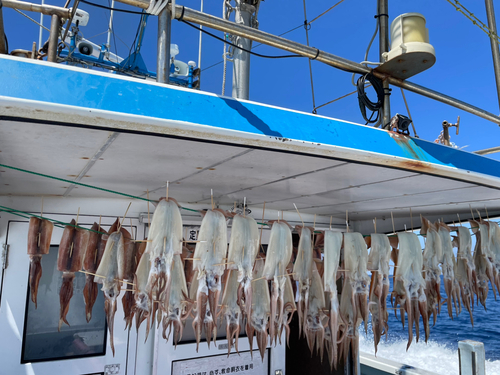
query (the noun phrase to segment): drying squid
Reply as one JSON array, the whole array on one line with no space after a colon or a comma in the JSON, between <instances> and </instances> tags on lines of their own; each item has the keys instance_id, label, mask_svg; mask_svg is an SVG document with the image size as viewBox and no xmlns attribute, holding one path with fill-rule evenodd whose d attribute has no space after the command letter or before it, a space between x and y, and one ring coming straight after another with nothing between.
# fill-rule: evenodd
<instances>
[{"instance_id":1,"label":"drying squid","mask_svg":"<svg viewBox=\"0 0 500 375\"><path fill-rule=\"evenodd\" d=\"M243 299L244 297L245 313L249 317L252 303L251 297L252 295L252 273L253 267L259 248L259 244L260 240L258 227L256 222L253 218L239 215L235 215L232 222L231 235L228 252L227 270L238 270L238 279L239 284L237 296L238 304L243 307Z\"/></svg>"},{"instance_id":2,"label":"drying squid","mask_svg":"<svg viewBox=\"0 0 500 375\"><path fill-rule=\"evenodd\" d=\"M328 316L324 313L325 307L325 296L323 284L316 266L313 262L312 267L311 284L309 290L307 308L304 315L304 331L311 354L313 354L315 347L322 361L323 358L323 354L325 331L325 327L328 321Z\"/></svg>"},{"instance_id":3,"label":"drying squid","mask_svg":"<svg viewBox=\"0 0 500 375\"><path fill-rule=\"evenodd\" d=\"M372 273L370 288L370 300L369 309L372 315L372 327L374 335L375 355L377 351L377 346L383 333L385 333L387 339L388 325L388 314L386 306L390 283L389 282L389 264L391 253L391 246L387 235L374 233L367 237L367 243L371 250L368 257L367 267Z\"/></svg>"},{"instance_id":4,"label":"drying squid","mask_svg":"<svg viewBox=\"0 0 500 375\"><path fill-rule=\"evenodd\" d=\"M190 314L192 305L187 296L188 292L184 271L184 267L179 253L173 256L173 264L171 272L171 276L172 280L170 293L168 295L170 299L162 301L163 331L163 338L168 339L173 328L173 340L175 347L182 336L183 330L186 320ZM169 334L167 336L167 329L170 328ZM167 293L163 293L166 299Z\"/></svg>"},{"instance_id":5,"label":"drying squid","mask_svg":"<svg viewBox=\"0 0 500 375\"><path fill-rule=\"evenodd\" d=\"M228 357L234 342L235 351L238 352L238 340L240 331L241 309L238 300L238 292L240 284L238 280L238 272L235 270L229 270L227 273L222 300L222 312L226 319L226 336L228 343Z\"/></svg>"},{"instance_id":6,"label":"drying squid","mask_svg":"<svg viewBox=\"0 0 500 375\"><path fill-rule=\"evenodd\" d=\"M329 321L329 334L331 338L331 343L328 347L329 351L328 354L331 362L336 369L337 365L337 360L338 356L337 351L337 342L339 319L339 306L337 284L337 274L340 258L343 236L341 232L325 231L323 235L324 237L324 290L328 295L330 304L329 305L330 310Z\"/></svg>"},{"instance_id":7,"label":"drying squid","mask_svg":"<svg viewBox=\"0 0 500 375\"><path fill-rule=\"evenodd\" d=\"M204 328L208 346L210 346L212 335L215 343L217 328L216 321L218 314L218 306L221 289L221 278L224 272L225 266L224 258L226 257L227 249L227 228L225 212L218 209L206 211L201 224L198 236L198 242L195 249L193 266L197 272L197 284L195 317L193 321L193 328L195 333L197 344L197 349L201 336L202 327ZM193 290L194 280L190 286Z\"/></svg>"},{"instance_id":8,"label":"drying squid","mask_svg":"<svg viewBox=\"0 0 500 375\"><path fill-rule=\"evenodd\" d=\"M286 335L286 341L288 346L289 340L290 329L289 325L293 317L293 314L296 310L295 296L293 290L291 281L289 276L287 274L284 285L283 298L283 313L282 322L279 335L281 345L281 336L283 329L285 329Z\"/></svg>"},{"instance_id":9,"label":"drying squid","mask_svg":"<svg viewBox=\"0 0 500 375\"><path fill-rule=\"evenodd\" d=\"M459 284L462 302L469 312L472 326L473 324L473 318L472 311L474 304L474 289L476 286L476 276L475 267L471 251L472 244L471 235L468 228L460 227L455 228L458 235L453 238L453 245L457 247L457 267L456 278Z\"/></svg>"},{"instance_id":10,"label":"drying squid","mask_svg":"<svg viewBox=\"0 0 500 375\"><path fill-rule=\"evenodd\" d=\"M253 272L252 299L253 303L252 304L250 316L247 318L246 331L248 337L251 353L253 353L253 339L255 334L257 340L257 344L263 361L267 343L268 335L267 331L268 327L268 321L270 314L270 300L268 284L267 280L263 276L264 260L258 258L255 263Z\"/></svg>"},{"instance_id":11,"label":"drying squid","mask_svg":"<svg viewBox=\"0 0 500 375\"><path fill-rule=\"evenodd\" d=\"M114 318L117 308L117 299L120 293L121 282L118 275L123 275L123 264L120 264L118 260L125 251L125 242L123 232L119 229L112 231L115 228L111 228L102 259L96 272L95 282L103 285L101 290L104 292L105 302L105 310L108 328L110 335L110 345L114 356L115 352L114 347L113 333L114 327Z\"/></svg>"},{"instance_id":12,"label":"drying squid","mask_svg":"<svg viewBox=\"0 0 500 375\"><path fill-rule=\"evenodd\" d=\"M69 304L73 294L73 280L76 272L80 271L82 267L83 256L88 244L89 232L84 229L76 227L76 221L73 219L70 224L65 227L59 247L58 256L58 270L63 272L62 279L63 279L60 291L60 317L58 330L60 330L63 322L69 326L66 316L69 309Z\"/></svg>"},{"instance_id":13,"label":"drying squid","mask_svg":"<svg viewBox=\"0 0 500 375\"><path fill-rule=\"evenodd\" d=\"M355 292L352 289L351 283L347 281L343 283L343 287L341 295L340 308L340 314L343 324L343 331L340 347L340 358L343 358L345 363L350 351L351 353L351 357L356 361L358 357L359 349L359 338L358 327L360 326L362 319L361 315L356 312L357 309L355 305L352 296ZM357 372L358 366L353 366L354 370L354 375L362 375Z\"/></svg>"},{"instance_id":14,"label":"drying squid","mask_svg":"<svg viewBox=\"0 0 500 375\"><path fill-rule=\"evenodd\" d=\"M474 263L477 275L477 296L478 300L484 307L486 310L486 301L489 290L488 281L490 281L494 294L495 292L493 270L494 267L489 258L489 245L484 246L484 242L489 242L489 234L487 224L473 220L469 220L473 232L476 236L476 243L474 251Z\"/></svg>"},{"instance_id":15,"label":"drying squid","mask_svg":"<svg viewBox=\"0 0 500 375\"><path fill-rule=\"evenodd\" d=\"M437 224L438 226L438 233L441 241L443 256L442 266L443 274L443 278L445 289L447 296L447 303L448 313L451 319L453 319L452 306L452 300L454 305L457 316L461 310L460 295L460 288L455 277L456 271L456 260L453 251L453 247L450 234L451 229L444 223L441 222Z\"/></svg>"},{"instance_id":16,"label":"drying squid","mask_svg":"<svg viewBox=\"0 0 500 375\"><path fill-rule=\"evenodd\" d=\"M313 261L312 246L312 241L311 236L312 228L296 226L296 228L300 235L300 239L298 247L298 251L293 270L293 279L299 282L298 303L298 309L297 311L299 319L299 336L301 338L307 313L309 298L309 291L311 282Z\"/></svg>"},{"instance_id":17,"label":"drying squid","mask_svg":"<svg viewBox=\"0 0 500 375\"><path fill-rule=\"evenodd\" d=\"M150 327L150 319L152 311L152 305L153 301L149 298L147 287L151 266L148 253L145 252L140 258L134 277L135 290L134 294L135 302L135 307L136 327L138 332L141 323L147 319L146 334L145 340L147 340Z\"/></svg>"},{"instance_id":18,"label":"drying squid","mask_svg":"<svg viewBox=\"0 0 500 375\"><path fill-rule=\"evenodd\" d=\"M422 252L420 242L416 234L404 232L405 233L398 233L399 249L399 253L397 267L394 282L394 292L396 295L396 304L400 305L402 312L401 317L404 327L404 315L403 311L406 311L408 318L408 323L409 337L407 347L407 351L411 344L413 337L413 323L415 326L417 343L419 339L419 318L422 314L425 332L425 340L427 343L429 331L426 296L424 291L425 285L425 281L422 276L423 260Z\"/></svg>"},{"instance_id":19,"label":"drying squid","mask_svg":"<svg viewBox=\"0 0 500 375\"><path fill-rule=\"evenodd\" d=\"M271 280L271 309L269 333L271 342L276 339L279 331L279 337L281 341L281 334L286 318L284 318L285 303L285 292L287 280L289 281L286 268L290 260L292 253L292 234L289 224L282 220L272 222L271 232L266 257L266 261L264 266L263 275L267 280Z\"/></svg>"},{"instance_id":20,"label":"drying squid","mask_svg":"<svg viewBox=\"0 0 500 375\"><path fill-rule=\"evenodd\" d=\"M132 288L130 284L134 282L134 277L137 266L137 252L141 246L144 246L144 243L135 243L129 233L122 226L121 230L124 237L124 252L118 255L118 261L120 265L118 278L121 280L126 280L127 289L122 299L122 303L124 314L124 319L126 323L125 329L130 329L132 326L132 322L134 314L135 306L134 290Z\"/></svg>"},{"instance_id":21,"label":"drying squid","mask_svg":"<svg viewBox=\"0 0 500 375\"><path fill-rule=\"evenodd\" d=\"M151 221L151 225L148 236L148 240L145 252L149 254L150 268L145 297L149 300L142 303L152 307L150 313L152 316L152 322L155 321L156 306L151 302L155 299L168 301L172 282L176 282L171 277L172 264L174 255L178 255L182 254L182 220L178 204L173 198L161 198L155 210Z\"/></svg>"},{"instance_id":22,"label":"drying squid","mask_svg":"<svg viewBox=\"0 0 500 375\"><path fill-rule=\"evenodd\" d=\"M85 275L86 279L86 283L83 292L85 302L86 316L87 323L91 321L92 315L92 310L98 294L98 287L94 280L94 275L96 272L104 252L108 235L106 231L101 226L96 223L94 223L89 234L88 243L83 262L83 267L84 271L89 272Z\"/></svg>"},{"instance_id":23,"label":"drying squid","mask_svg":"<svg viewBox=\"0 0 500 375\"><path fill-rule=\"evenodd\" d=\"M35 310L37 307L37 297L39 281L42 275L41 257L49 253L51 237L54 225L49 220L33 217L30 218L28 233L27 250L30 260L29 283L32 302L35 304Z\"/></svg>"},{"instance_id":24,"label":"drying squid","mask_svg":"<svg viewBox=\"0 0 500 375\"><path fill-rule=\"evenodd\" d=\"M498 224L491 221L487 222L489 235L488 236L490 255L492 257L495 283L497 291L500 293L500 228Z\"/></svg>"},{"instance_id":25,"label":"drying squid","mask_svg":"<svg viewBox=\"0 0 500 375\"><path fill-rule=\"evenodd\" d=\"M350 283L351 287L351 303L355 310L356 316L356 322L360 317L364 322L366 332L368 321L368 309L369 283L370 279L367 274L367 269L368 253L365 241L360 233L344 233L344 267L346 271L346 282Z\"/></svg>"},{"instance_id":26,"label":"drying squid","mask_svg":"<svg viewBox=\"0 0 500 375\"><path fill-rule=\"evenodd\" d=\"M437 319L437 315L440 313L441 301L440 289L441 279L441 269L438 264L442 262L443 254L441 241L436 226L426 219L422 217L422 227L419 234L426 235L425 249L423 253L423 269L426 285L425 291L426 295L428 316L433 316L433 325L435 325Z\"/></svg>"}]
</instances>

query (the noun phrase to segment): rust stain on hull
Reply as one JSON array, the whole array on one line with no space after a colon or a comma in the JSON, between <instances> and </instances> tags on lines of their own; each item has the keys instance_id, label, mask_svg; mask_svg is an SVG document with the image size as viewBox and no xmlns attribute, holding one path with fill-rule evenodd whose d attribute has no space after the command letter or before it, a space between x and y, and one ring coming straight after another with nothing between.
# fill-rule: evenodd
<instances>
[{"instance_id":1,"label":"rust stain on hull","mask_svg":"<svg viewBox=\"0 0 500 375\"><path fill-rule=\"evenodd\" d=\"M410 137L390 131L389 134L394 141L399 145L407 157L416 160L428 162L428 161L424 154L420 150L420 149L414 142L411 137Z\"/></svg>"}]
</instances>

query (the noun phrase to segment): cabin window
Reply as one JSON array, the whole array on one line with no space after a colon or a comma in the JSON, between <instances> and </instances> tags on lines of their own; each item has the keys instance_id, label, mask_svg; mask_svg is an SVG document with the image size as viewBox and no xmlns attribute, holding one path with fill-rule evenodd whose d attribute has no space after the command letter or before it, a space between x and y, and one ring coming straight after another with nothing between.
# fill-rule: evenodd
<instances>
[{"instance_id":1,"label":"cabin window","mask_svg":"<svg viewBox=\"0 0 500 375\"><path fill-rule=\"evenodd\" d=\"M46 361L104 355L106 347L106 322L104 310L104 296L100 290L92 312L92 319L87 324L85 310L85 304L83 296L83 289L85 285L85 273L76 272L74 282L74 293L70 303L67 319L70 325L63 324L59 333L58 329L60 305L59 300L59 292L62 282L62 272L57 270L58 246L51 246L49 254L43 256L41 262L43 270L39 285L36 309L30 298L30 291L28 287L21 363Z\"/></svg>"}]
</instances>

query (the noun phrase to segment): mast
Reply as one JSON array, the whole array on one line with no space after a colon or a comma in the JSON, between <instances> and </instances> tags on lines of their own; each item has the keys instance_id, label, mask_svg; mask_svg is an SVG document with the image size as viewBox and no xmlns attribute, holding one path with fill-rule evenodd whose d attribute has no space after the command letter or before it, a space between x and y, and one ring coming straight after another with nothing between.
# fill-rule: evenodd
<instances>
[{"instance_id":1,"label":"mast","mask_svg":"<svg viewBox=\"0 0 500 375\"><path fill-rule=\"evenodd\" d=\"M388 22L389 18L388 13L388 0L378 0L378 8L379 30L379 44L380 62L384 62L384 58L383 55L389 51L389 27ZM389 84L387 80L383 80L384 96L383 112L382 121L382 128L385 128L386 125L390 123L391 119L390 108Z\"/></svg>"},{"instance_id":2,"label":"mast","mask_svg":"<svg viewBox=\"0 0 500 375\"><path fill-rule=\"evenodd\" d=\"M110 16L108 28L107 41L108 57L111 50L111 37L113 26L113 22L114 10L115 0L112 0L111 5Z\"/></svg>"},{"instance_id":3,"label":"mast","mask_svg":"<svg viewBox=\"0 0 500 375\"><path fill-rule=\"evenodd\" d=\"M158 16L158 32L157 55L157 82L162 83L169 83L170 65L170 54L171 32L171 12L169 8L165 7Z\"/></svg>"},{"instance_id":4,"label":"mast","mask_svg":"<svg viewBox=\"0 0 500 375\"><path fill-rule=\"evenodd\" d=\"M496 23L494 11L493 0L485 0L486 9L488 24L491 33L490 36L490 41L492 53L496 82L498 99L500 104L500 53L498 44Z\"/></svg>"},{"instance_id":5,"label":"mast","mask_svg":"<svg viewBox=\"0 0 500 375\"><path fill-rule=\"evenodd\" d=\"M40 23L39 38L38 49L42 48L42 44L43 42L42 38L43 34L43 18L44 14L42 13L40 13ZM45 4L45 0L42 0L41 3L42 7Z\"/></svg>"},{"instance_id":6,"label":"mast","mask_svg":"<svg viewBox=\"0 0 500 375\"><path fill-rule=\"evenodd\" d=\"M238 48L235 48L234 55L232 97L240 99L249 99L250 62L250 54ZM235 13L235 24L252 27L256 27L257 23L257 11L260 0L236 0ZM252 46L252 40L238 36L236 36L234 44L247 50L250 50Z\"/></svg>"}]
</instances>

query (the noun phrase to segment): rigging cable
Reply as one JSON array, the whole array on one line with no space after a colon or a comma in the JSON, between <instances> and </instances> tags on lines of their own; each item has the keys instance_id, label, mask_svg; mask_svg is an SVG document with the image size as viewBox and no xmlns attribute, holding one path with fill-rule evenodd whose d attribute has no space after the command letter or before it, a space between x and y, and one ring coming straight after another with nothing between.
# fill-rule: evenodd
<instances>
[{"instance_id":1,"label":"rigging cable","mask_svg":"<svg viewBox=\"0 0 500 375\"><path fill-rule=\"evenodd\" d=\"M368 73L358 78L357 84L357 88L359 105L362 115L367 125L370 123L378 123L380 116L380 111L383 105L384 99L384 89L381 80L376 77L371 73ZM365 81L369 81L374 89L377 95L377 101L373 102L369 99L365 91ZM367 109L373 112L368 119L366 111ZM376 113L375 119L372 118Z\"/></svg>"},{"instance_id":2,"label":"rigging cable","mask_svg":"<svg viewBox=\"0 0 500 375\"><path fill-rule=\"evenodd\" d=\"M312 64L311 59L308 59L310 77L312 96L312 100L313 108L312 113L316 115L316 113L315 106L316 108L315 102L314 85L313 81ZM306 6L306 0L303 0L304 14L304 26L306 37L307 45L309 48L309 38L308 31L310 30L311 26L307 21Z\"/></svg>"},{"instance_id":3,"label":"rigging cable","mask_svg":"<svg viewBox=\"0 0 500 375\"><path fill-rule=\"evenodd\" d=\"M401 89L402 97L403 97L406 108L408 115L409 119L411 120L411 124L413 129L414 135L416 138L420 138L419 137L416 132L415 126L410 112L404 92L403 88L399 88Z\"/></svg>"},{"instance_id":4,"label":"rigging cable","mask_svg":"<svg viewBox=\"0 0 500 375\"><path fill-rule=\"evenodd\" d=\"M357 90L355 90L351 92L342 96L332 100L319 106L313 109L316 110L323 107L333 103L337 101L347 97L356 93L357 93ZM364 87L366 88L371 87L371 84L368 84Z\"/></svg>"},{"instance_id":5,"label":"rigging cable","mask_svg":"<svg viewBox=\"0 0 500 375\"><path fill-rule=\"evenodd\" d=\"M491 29L466 8L457 0L454 0L456 4L455 4L450 0L445 0L455 7L455 9L461 13L467 18L475 25L477 26L491 38L495 40L500 45L500 37L494 33Z\"/></svg>"}]
</instances>

